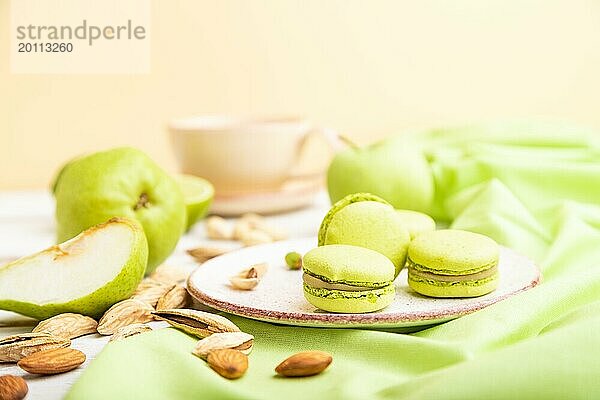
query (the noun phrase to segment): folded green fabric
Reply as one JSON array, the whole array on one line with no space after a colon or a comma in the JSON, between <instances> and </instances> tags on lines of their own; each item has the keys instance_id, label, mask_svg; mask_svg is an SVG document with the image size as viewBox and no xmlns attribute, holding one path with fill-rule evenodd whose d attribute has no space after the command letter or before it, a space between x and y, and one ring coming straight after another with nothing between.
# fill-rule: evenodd
<instances>
[{"instance_id":1,"label":"folded green fabric","mask_svg":"<svg viewBox=\"0 0 600 400\"><path fill-rule=\"evenodd\" d=\"M515 124L433 131L395 139L424 152L430 162L436 185L436 198L432 213L457 228L483 233L533 258L542 266L545 278L542 285L472 314L411 335L375 331L322 329L279 326L231 316L241 329L256 336L255 348L250 357L251 367L242 379L227 381L211 371L208 366L190 353L197 340L173 329L160 330L109 344L83 374L68 395L68 399L264 399L363 399L367 398L438 399L591 399L600 397L600 300L600 150L595 135L568 126ZM310 378L284 379L275 376L273 369L279 362L294 352L309 349L327 350L334 354L334 364L323 374Z\"/></svg>"}]
</instances>

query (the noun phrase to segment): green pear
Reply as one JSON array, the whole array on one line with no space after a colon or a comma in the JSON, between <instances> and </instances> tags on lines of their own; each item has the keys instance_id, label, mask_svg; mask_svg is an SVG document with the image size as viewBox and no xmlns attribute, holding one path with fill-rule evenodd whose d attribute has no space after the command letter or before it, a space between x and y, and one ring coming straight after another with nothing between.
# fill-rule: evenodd
<instances>
[{"instance_id":1,"label":"green pear","mask_svg":"<svg viewBox=\"0 0 600 400\"><path fill-rule=\"evenodd\" d=\"M136 221L123 218L113 218L105 223L92 227L70 240L35 254L20 259L0 267L0 309L12 311L39 319L43 319L65 312L73 312L99 318L112 304L130 297L143 277L147 263L148 251L147 242L142 228Z\"/></svg>"},{"instance_id":2,"label":"green pear","mask_svg":"<svg viewBox=\"0 0 600 400\"><path fill-rule=\"evenodd\" d=\"M174 177L179 185L183 195L186 208L187 221L186 224L186 231L190 229L193 225L204 217L205 217L208 212L214 196L214 187L210 182L202 178L191 175L181 174Z\"/></svg>"},{"instance_id":3,"label":"green pear","mask_svg":"<svg viewBox=\"0 0 600 400\"><path fill-rule=\"evenodd\" d=\"M331 202L335 203L349 194L363 192L372 193L384 199L396 208L414 210L428 213L432 207L434 192L433 176L428 163L421 150L407 140L391 139L361 148L353 146L337 154L332 161L327 172L327 185Z\"/></svg>"},{"instance_id":4,"label":"green pear","mask_svg":"<svg viewBox=\"0 0 600 400\"><path fill-rule=\"evenodd\" d=\"M52 194L55 194L58 184L63 173L74 161L78 159L78 157L69 161L62 166L55 175L51 183L50 188Z\"/></svg>"},{"instance_id":5,"label":"green pear","mask_svg":"<svg viewBox=\"0 0 600 400\"><path fill-rule=\"evenodd\" d=\"M54 191L56 202L57 236L59 242L68 240L86 229L116 216L134 219L141 223L148 241L149 254L147 272L151 272L171 254L185 228L186 220L186 212L183 196L177 182L141 151L131 148L116 148L71 160L62 170L56 182Z\"/></svg>"}]
</instances>

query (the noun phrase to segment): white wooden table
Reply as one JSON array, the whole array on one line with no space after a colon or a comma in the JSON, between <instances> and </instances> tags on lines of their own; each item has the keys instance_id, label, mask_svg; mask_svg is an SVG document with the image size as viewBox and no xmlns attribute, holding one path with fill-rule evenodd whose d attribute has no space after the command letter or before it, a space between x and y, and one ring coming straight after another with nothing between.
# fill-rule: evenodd
<instances>
[{"instance_id":1,"label":"white wooden table","mask_svg":"<svg viewBox=\"0 0 600 400\"><path fill-rule=\"evenodd\" d=\"M53 244L55 235L54 212L54 203L50 194L42 191L0 192L0 263L39 251ZM88 358L82 367L68 373L52 376L40 376L28 374L13 364L0 364L0 375L10 374L23 376L27 380L29 387L28 399L54 400L63 398L71 386L85 368L97 355L109 339L98 335L90 335L73 340L72 346L84 352ZM310 208L267 218L271 223L289 233L290 238L296 238L316 235L320 222L328 208L328 200L325 193L321 193ZM37 321L5 311L0 311L0 337L26 332L32 329ZM186 249L208 243L204 233L204 225L200 222L185 236L180 241L174 255L166 262L176 262L185 256ZM164 323L152 323L154 328L162 327Z\"/></svg>"}]
</instances>

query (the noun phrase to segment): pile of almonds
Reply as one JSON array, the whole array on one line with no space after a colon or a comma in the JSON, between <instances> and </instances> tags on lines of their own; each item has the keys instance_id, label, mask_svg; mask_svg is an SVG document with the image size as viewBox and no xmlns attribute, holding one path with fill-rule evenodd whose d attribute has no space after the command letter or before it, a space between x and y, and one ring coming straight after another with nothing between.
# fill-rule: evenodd
<instances>
[{"instance_id":1,"label":"pile of almonds","mask_svg":"<svg viewBox=\"0 0 600 400\"><path fill-rule=\"evenodd\" d=\"M211 368L225 378L236 379L244 375L248 367L248 356L254 344L254 337L240 330L235 324L225 317L216 314L185 308L190 302L189 294L183 285L189 275L189 271L166 265L162 265L148 277L143 279L130 299L126 299L111 306L97 323L93 318L79 314L63 313L40 322L31 332L0 339L0 362L15 362L22 369L32 374L50 375L71 371L85 362L86 356L81 351L70 348L72 339L91 334L110 335L111 342L152 330L146 323L155 320L164 320L177 329L200 338L192 353L207 362ZM212 217L212 222L207 221L209 236L225 239L236 238L248 245L255 244L260 233L265 241L268 235L269 241L280 240L285 237L266 225L260 216L248 214L239 220L229 236L224 233L220 217ZM326 369L332 361L332 355L319 351L308 351L295 354L278 365L275 370L278 375L289 377L315 375ZM0 376L0 400L19 400L24 398L28 391L27 383L23 378L11 375ZM246 290L254 288L267 270L267 263L253 265L230 279L233 287ZM200 254L191 254L198 258L211 258L222 253L215 249L209 255L205 248Z\"/></svg>"},{"instance_id":2,"label":"pile of almonds","mask_svg":"<svg viewBox=\"0 0 600 400\"><path fill-rule=\"evenodd\" d=\"M132 297L115 304L107 310L98 322L90 317L73 313L63 313L39 322L31 332L7 337L0 339L0 363L7 362L17 363L20 368L32 374L49 375L71 371L85 362L87 356L81 351L71 348L71 340L86 335L98 333L111 336L110 341L114 341L152 330L146 323L155 319L153 312L157 310L184 308L190 300L188 292L182 285L189 275L187 271L166 265L162 265L148 277L142 280ZM0 399L19 400L29 392L24 378L9 375L0 376Z\"/></svg>"},{"instance_id":3,"label":"pile of almonds","mask_svg":"<svg viewBox=\"0 0 600 400\"><path fill-rule=\"evenodd\" d=\"M241 216L232 226L224 218L217 216L212 216L206 219L206 231L209 239L218 240L236 240L241 242L246 246L248 246L287 239L287 234L267 223L263 217L257 214L252 213L248 213Z\"/></svg>"},{"instance_id":4,"label":"pile of almonds","mask_svg":"<svg viewBox=\"0 0 600 400\"><path fill-rule=\"evenodd\" d=\"M0 339L0 362L11 362L16 363L22 369L32 374L40 374L45 375L63 373L75 369L84 362L86 358L85 354L78 350L70 348L71 342L71 337L81 336L88 329L87 326L68 333L68 328L61 328L56 335L43 332L34 332L11 336ZM0 376L0 400L19 400L24 398L28 391L27 383L23 378L11 375ZM76 314L62 314L68 316L66 325L73 327ZM89 325L87 319L84 324Z\"/></svg>"},{"instance_id":5,"label":"pile of almonds","mask_svg":"<svg viewBox=\"0 0 600 400\"><path fill-rule=\"evenodd\" d=\"M248 367L248 360L247 355L253 347L254 339L252 335L242 332L235 324L225 317L215 314L192 309L173 309L169 310L158 310L152 313L158 318L165 321L174 327L201 339L192 352L199 357L205 359L216 372L229 379L235 379L241 377L246 371Z\"/></svg>"},{"instance_id":6,"label":"pile of almonds","mask_svg":"<svg viewBox=\"0 0 600 400\"><path fill-rule=\"evenodd\" d=\"M111 335L110 341L118 340L151 330L149 326L144 324L155 319L153 312L157 310L172 309L177 309L186 307L190 301L190 297L186 289L183 285L189 274L174 267L163 265L148 277L143 279L130 299L124 300L111 306L104 314L98 322L97 332L102 335Z\"/></svg>"},{"instance_id":7,"label":"pile of almonds","mask_svg":"<svg viewBox=\"0 0 600 400\"><path fill-rule=\"evenodd\" d=\"M253 213L248 213L243 215L232 224L224 218L217 216L212 216L207 218L205 224L207 237L212 240L232 240L241 242L245 246L249 246L283 240L287 238L287 233L273 226L266 221L264 217ZM229 252L232 248L226 248L210 246L203 246L188 250L188 254L192 256L197 262L202 263L212 258Z\"/></svg>"},{"instance_id":8,"label":"pile of almonds","mask_svg":"<svg viewBox=\"0 0 600 400\"><path fill-rule=\"evenodd\" d=\"M250 334L241 331L235 324L225 317L216 314L190 309L174 309L172 310L159 310L151 313L159 318L166 321L174 327L182 330L201 339L193 349L192 353L202 359L206 360L210 367L222 376L228 379L237 379L244 375L249 365L248 356L254 344L254 337ZM329 353L318 351L308 351L295 354L278 365L275 370L280 376L293 377L316 375L327 368L332 361L332 357Z\"/></svg>"}]
</instances>

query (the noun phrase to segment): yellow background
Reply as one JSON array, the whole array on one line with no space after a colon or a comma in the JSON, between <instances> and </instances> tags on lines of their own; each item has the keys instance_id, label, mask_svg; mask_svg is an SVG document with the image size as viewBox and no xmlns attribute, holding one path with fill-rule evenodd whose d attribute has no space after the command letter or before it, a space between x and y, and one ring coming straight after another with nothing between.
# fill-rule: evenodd
<instances>
[{"instance_id":1,"label":"yellow background","mask_svg":"<svg viewBox=\"0 0 600 400\"><path fill-rule=\"evenodd\" d=\"M140 147L169 169L176 168L165 126L171 118L206 113L301 113L324 125L335 127L361 142L415 128L510 117L547 117L564 119L600 128L600 1L480 1L298 1L276 0L152 1L151 50L151 73L147 75L15 75L9 73L9 1L0 1L0 188L45 187L61 162L80 153L126 144Z\"/></svg>"}]
</instances>

